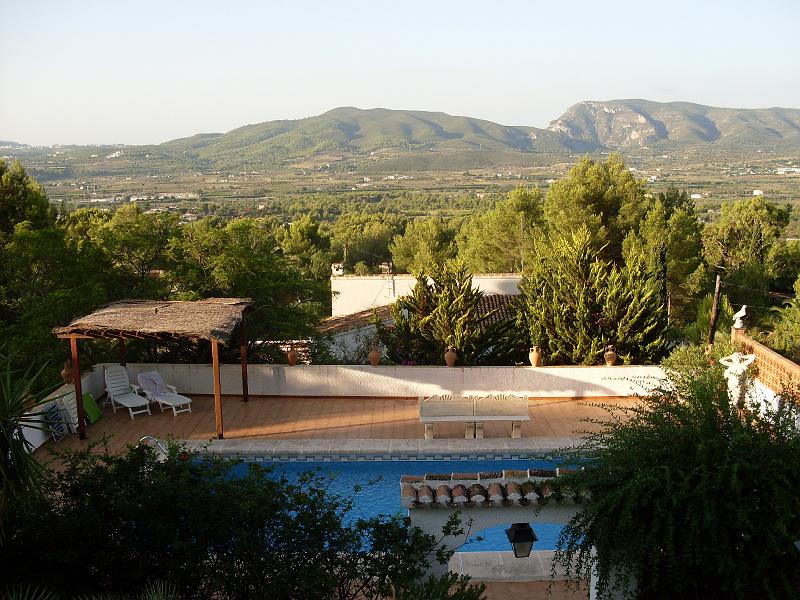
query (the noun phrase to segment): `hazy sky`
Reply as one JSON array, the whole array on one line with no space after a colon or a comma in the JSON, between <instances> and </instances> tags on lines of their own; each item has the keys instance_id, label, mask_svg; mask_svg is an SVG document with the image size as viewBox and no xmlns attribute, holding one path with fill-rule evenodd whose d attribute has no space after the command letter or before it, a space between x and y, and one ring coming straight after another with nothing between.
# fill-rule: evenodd
<instances>
[{"instance_id":1,"label":"hazy sky","mask_svg":"<svg viewBox=\"0 0 800 600\"><path fill-rule=\"evenodd\" d=\"M800 0L631 2L563 0L516 2L459 2L304 1L276 2L137 0L74 1L0 0L0 138L30 144L75 143L156 143L201 132L224 132L242 125L275 119L311 116L338 106L377 107L429 110L479 117L511 125L546 126L569 106L583 99L643 98L662 101L683 100L718 106L753 107L800 107Z\"/></svg>"}]
</instances>

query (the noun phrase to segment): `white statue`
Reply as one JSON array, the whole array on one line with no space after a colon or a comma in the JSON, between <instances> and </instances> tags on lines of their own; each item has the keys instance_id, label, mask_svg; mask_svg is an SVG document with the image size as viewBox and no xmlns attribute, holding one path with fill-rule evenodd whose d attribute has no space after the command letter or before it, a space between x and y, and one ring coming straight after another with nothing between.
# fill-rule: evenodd
<instances>
[{"instance_id":1,"label":"white statue","mask_svg":"<svg viewBox=\"0 0 800 600\"><path fill-rule=\"evenodd\" d=\"M738 329L743 329L744 327L743 319L746 317L746 310L747 306L743 304L739 311L734 314L733 317L735 320L733 328Z\"/></svg>"},{"instance_id":2,"label":"white statue","mask_svg":"<svg viewBox=\"0 0 800 600\"><path fill-rule=\"evenodd\" d=\"M741 409L744 405L745 396L747 392L746 377L747 368L752 364L756 357L754 354L746 355L740 352L736 352L731 355L719 359L720 364L726 367L724 374L727 381L729 397L732 403L734 403Z\"/></svg>"}]
</instances>

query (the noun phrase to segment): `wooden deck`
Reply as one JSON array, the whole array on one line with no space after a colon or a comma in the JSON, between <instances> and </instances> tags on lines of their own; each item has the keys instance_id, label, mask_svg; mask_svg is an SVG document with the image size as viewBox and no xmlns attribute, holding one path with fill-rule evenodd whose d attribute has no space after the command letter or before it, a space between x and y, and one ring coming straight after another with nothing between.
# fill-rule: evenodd
<instances>
[{"instance_id":1,"label":"wooden deck","mask_svg":"<svg viewBox=\"0 0 800 600\"><path fill-rule=\"evenodd\" d=\"M252 397L247 404L237 396L225 396L222 403L225 438L300 439L423 439L425 430L419 420L417 398L384 398ZM162 413L154 406L152 415L139 415L132 421L126 409L113 414L109 406L103 409L103 417L96 423L87 427L87 440L81 442L76 435L69 436L57 445L62 448L79 448L108 435L111 449L116 451L128 444L135 444L144 435L166 438L197 440L209 440L216 434L212 396L193 396L192 412L173 416L171 411ZM636 399L622 398L530 398L528 402L531 420L522 424L522 437L568 437L590 428L582 419L603 416L603 411L586 403L603 402L630 406ZM436 424L435 438L464 438L464 425L456 423ZM506 422L486 422L484 432L485 438L505 438L510 436L511 424Z\"/></svg>"}]
</instances>

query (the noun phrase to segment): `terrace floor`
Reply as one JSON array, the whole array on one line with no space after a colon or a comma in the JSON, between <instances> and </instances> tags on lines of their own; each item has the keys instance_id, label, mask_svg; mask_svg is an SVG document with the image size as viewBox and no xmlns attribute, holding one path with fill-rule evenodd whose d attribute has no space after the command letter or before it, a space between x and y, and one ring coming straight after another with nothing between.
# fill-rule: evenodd
<instances>
[{"instance_id":1,"label":"terrace floor","mask_svg":"<svg viewBox=\"0 0 800 600\"><path fill-rule=\"evenodd\" d=\"M247 442L275 440L329 440L327 446L336 447L329 441L378 440L424 440L424 429L419 420L417 398L251 397L247 404L237 396L225 396L222 401L225 442L240 448ZM125 409L113 414L109 406L103 409L103 417L96 423L87 427L87 440L81 441L73 434L57 444L61 448L80 448L105 436L109 436L111 450L116 452L128 444L136 444L142 436L151 435L161 439L170 438L203 442L215 437L213 396L193 396L192 412L173 416L171 411L162 413L154 406L152 415L139 415L132 421ZM597 429L581 420L591 417L603 417L604 410L588 404L601 402L621 406L632 406L636 398L528 398L530 420L522 425L522 440L533 441L575 439L580 431ZM485 422L484 440L471 440L477 447L490 446L492 441L518 442L524 446L525 441L510 439L510 422ZM459 423L442 423L435 426L436 439L462 445L470 441L464 439L464 425Z\"/></svg>"},{"instance_id":2,"label":"terrace floor","mask_svg":"<svg viewBox=\"0 0 800 600\"><path fill-rule=\"evenodd\" d=\"M545 600L582 600L590 598L585 583L582 588L574 589L568 586L567 582L557 581L551 585L549 581L509 582L483 582L486 586L485 600L507 600L511 598L523 598L527 600L534 600L538 599Z\"/></svg>"}]
</instances>

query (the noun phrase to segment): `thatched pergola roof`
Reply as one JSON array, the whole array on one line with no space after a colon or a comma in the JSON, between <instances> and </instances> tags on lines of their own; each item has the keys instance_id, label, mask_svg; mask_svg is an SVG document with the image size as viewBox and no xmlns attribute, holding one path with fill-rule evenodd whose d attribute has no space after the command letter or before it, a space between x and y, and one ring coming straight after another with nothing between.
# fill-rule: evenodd
<instances>
[{"instance_id":1,"label":"thatched pergola roof","mask_svg":"<svg viewBox=\"0 0 800 600\"><path fill-rule=\"evenodd\" d=\"M213 340L225 345L229 343L235 329L242 321L244 313L252 307L252 300L248 298L210 298L198 301L169 301L123 300L105 306L88 315L75 319L68 326L53 328L54 335L61 337L78 336L82 337L116 339L120 338Z\"/></svg>"}]
</instances>

